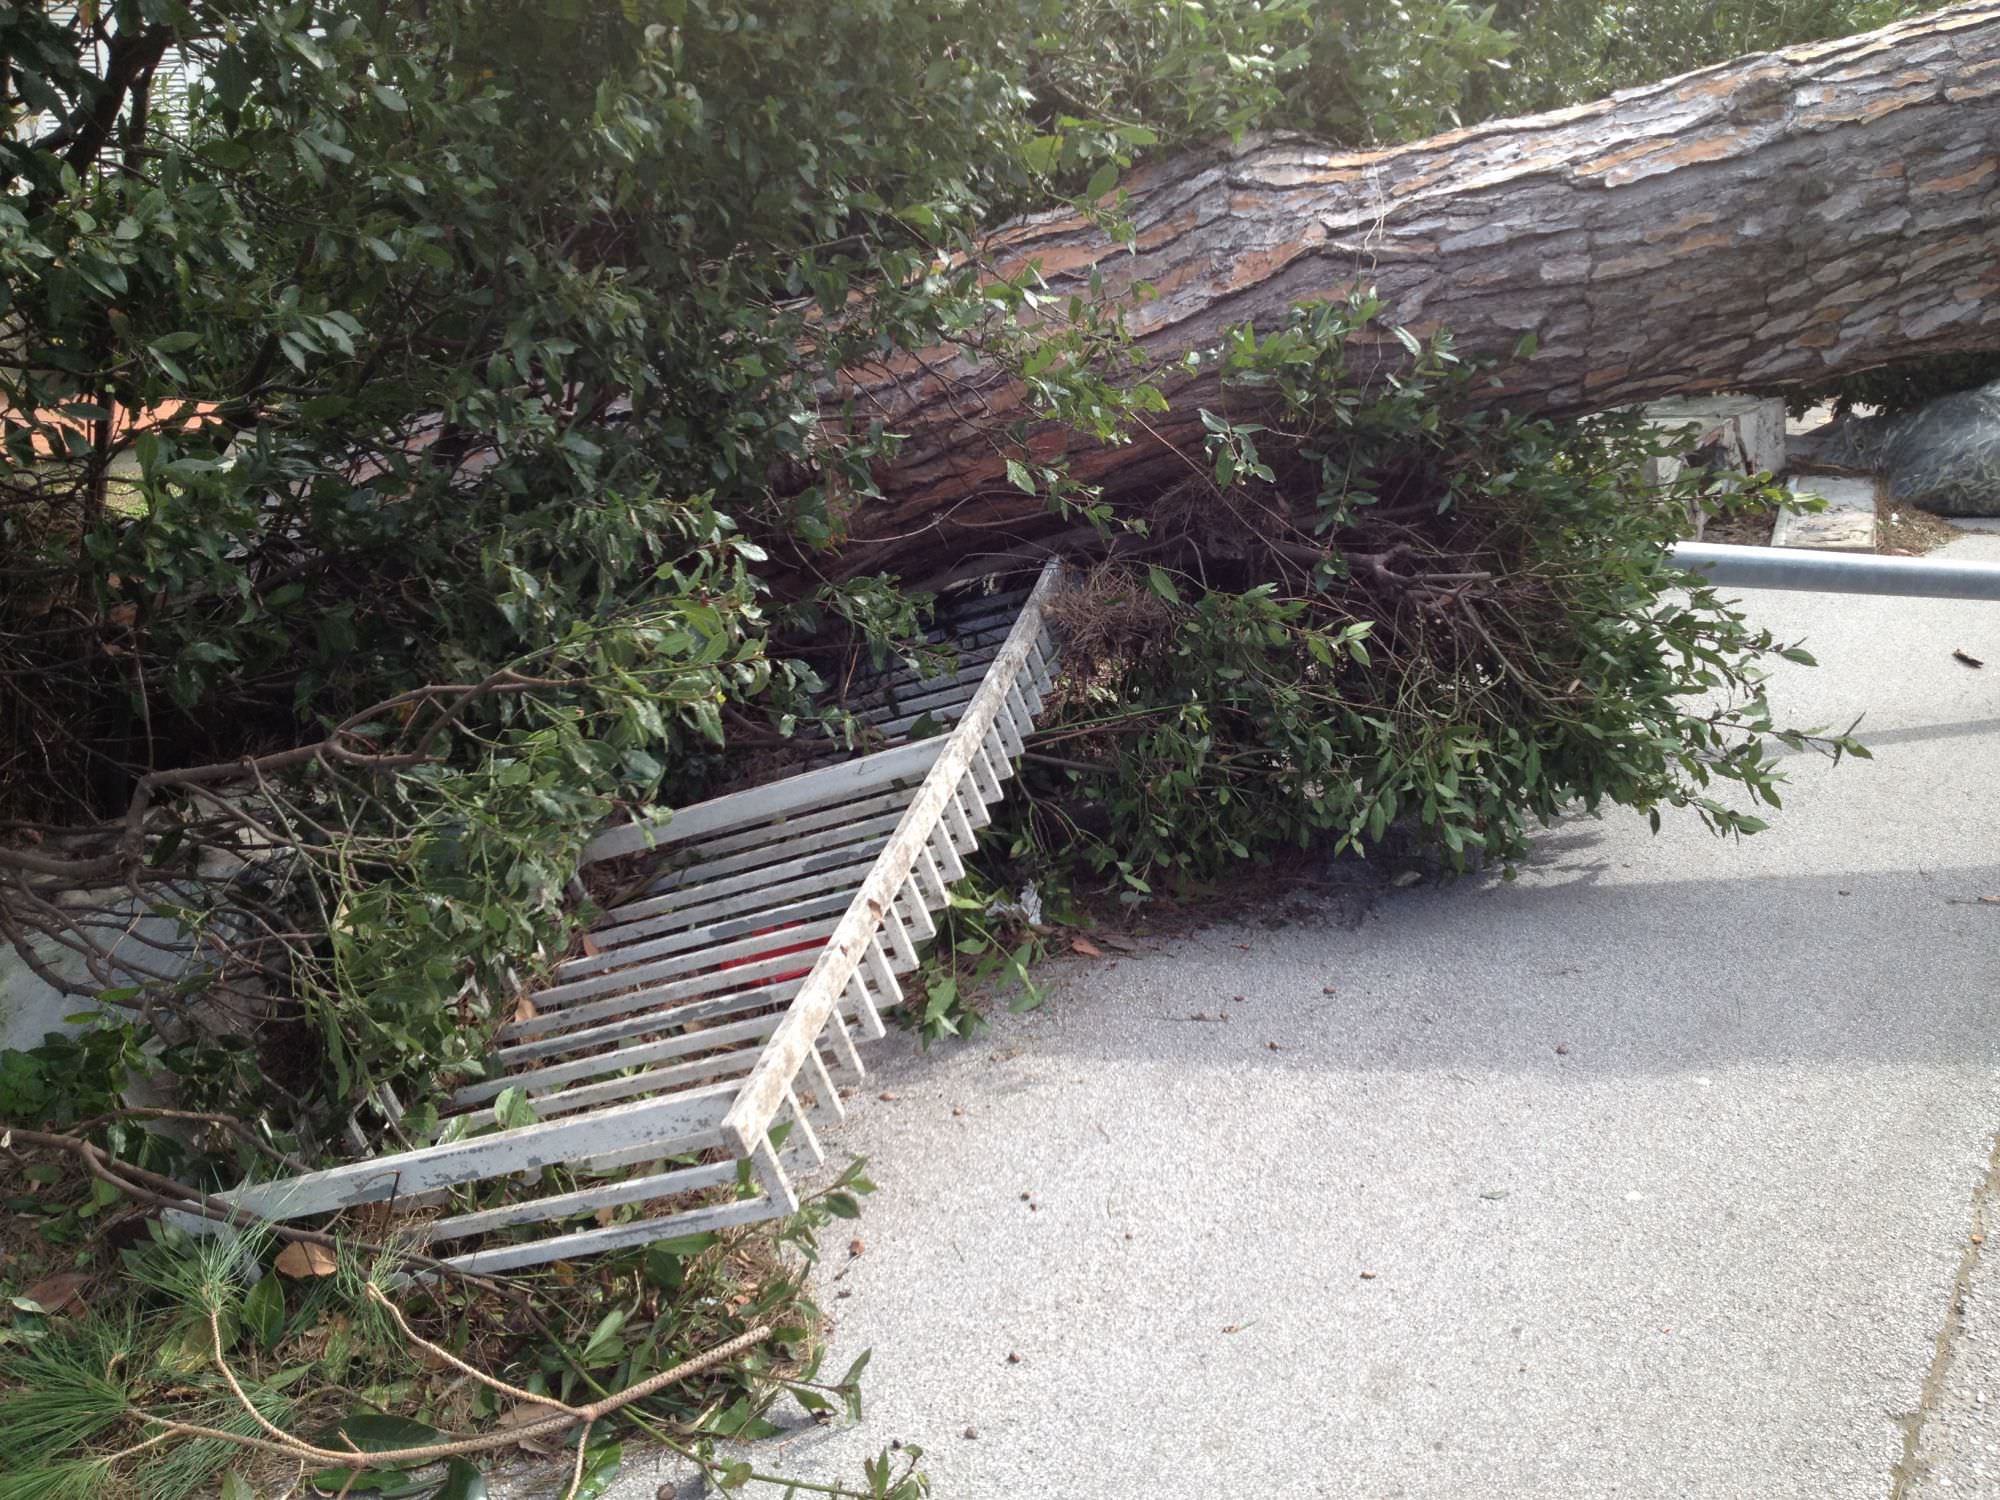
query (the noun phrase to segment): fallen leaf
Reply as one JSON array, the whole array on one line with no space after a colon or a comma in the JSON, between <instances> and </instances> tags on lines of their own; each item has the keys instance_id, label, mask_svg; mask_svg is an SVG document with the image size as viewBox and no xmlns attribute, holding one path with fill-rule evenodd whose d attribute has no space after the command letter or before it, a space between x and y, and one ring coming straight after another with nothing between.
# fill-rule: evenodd
<instances>
[{"instance_id":1,"label":"fallen leaf","mask_svg":"<svg viewBox=\"0 0 2000 1500\"><path fill-rule=\"evenodd\" d=\"M1952 655L1954 659L1971 668L1981 668L1984 664L1983 660L1974 657L1961 650L1954 649Z\"/></svg>"},{"instance_id":2,"label":"fallen leaf","mask_svg":"<svg viewBox=\"0 0 2000 1500\"><path fill-rule=\"evenodd\" d=\"M1978 898L1979 904L2000 905L2000 895L1985 895Z\"/></svg>"},{"instance_id":3,"label":"fallen leaf","mask_svg":"<svg viewBox=\"0 0 2000 1500\"><path fill-rule=\"evenodd\" d=\"M895 1102L900 1097L896 1092L886 1090L879 1093L878 1097L881 1101L888 1102Z\"/></svg>"},{"instance_id":4,"label":"fallen leaf","mask_svg":"<svg viewBox=\"0 0 2000 1500\"><path fill-rule=\"evenodd\" d=\"M292 1279L331 1276L337 1271L337 1261L332 1252L323 1246L295 1241L278 1254L274 1264L278 1273Z\"/></svg>"},{"instance_id":5,"label":"fallen leaf","mask_svg":"<svg viewBox=\"0 0 2000 1500\"><path fill-rule=\"evenodd\" d=\"M1135 954L1140 951L1137 943L1116 934L1104 933L1098 935L1101 942L1105 945L1128 954Z\"/></svg>"},{"instance_id":6,"label":"fallen leaf","mask_svg":"<svg viewBox=\"0 0 2000 1500\"><path fill-rule=\"evenodd\" d=\"M68 1272L49 1276L29 1287L22 1297L39 1305L46 1313L55 1314L71 1310L84 1311L87 1305L82 1293L91 1278L86 1272Z\"/></svg>"},{"instance_id":7,"label":"fallen leaf","mask_svg":"<svg viewBox=\"0 0 2000 1500\"><path fill-rule=\"evenodd\" d=\"M1101 958L1105 956L1103 950L1097 945L1086 938L1079 936L1071 939L1071 948L1073 952L1086 957Z\"/></svg>"},{"instance_id":8,"label":"fallen leaf","mask_svg":"<svg viewBox=\"0 0 2000 1500\"><path fill-rule=\"evenodd\" d=\"M1400 889L1410 887L1421 882L1423 878L1422 872L1418 870L1405 870L1396 874L1391 881L1392 886Z\"/></svg>"},{"instance_id":9,"label":"fallen leaf","mask_svg":"<svg viewBox=\"0 0 2000 1500\"><path fill-rule=\"evenodd\" d=\"M587 931L580 935L580 946L584 954L588 956L596 956L602 953L603 949L591 936Z\"/></svg>"},{"instance_id":10,"label":"fallen leaf","mask_svg":"<svg viewBox=\"0 0 2000 1500\"><path fill-rule=\"evenodd\" d=\"M524 993L517 1000L513 1017L515 1023L521 1023L535 1018L539 1012L528 994Z\"/></svg>"}]
</instances>

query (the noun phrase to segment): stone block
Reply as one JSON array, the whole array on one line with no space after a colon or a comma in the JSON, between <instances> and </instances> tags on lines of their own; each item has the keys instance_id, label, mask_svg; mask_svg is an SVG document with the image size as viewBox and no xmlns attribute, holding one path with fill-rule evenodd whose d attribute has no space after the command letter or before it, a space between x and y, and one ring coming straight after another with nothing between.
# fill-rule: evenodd
<instances>
[{"instance_id":1,"label":"stone block","mask_svg":"<svg viewBox=\"0 0 2000 1500\"><path fill-rule=\"evenodd\" d=\"M1815 496L1827 502L1825 510L1812 514L1780 512L1772 536L1772 546L1818 550L1872 552L1876 546L1876 481L1872 478L1837 478L1816 476L1799 480L1790 487L1794 494Z\"/></svg>"}]
</instances>

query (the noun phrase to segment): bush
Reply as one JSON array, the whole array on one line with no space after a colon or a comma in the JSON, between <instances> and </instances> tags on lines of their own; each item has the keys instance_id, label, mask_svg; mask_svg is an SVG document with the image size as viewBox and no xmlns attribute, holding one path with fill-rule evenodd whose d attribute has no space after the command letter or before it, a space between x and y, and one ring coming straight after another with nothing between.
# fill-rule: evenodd
<instances>
[{"instance_id":1,"label":"bush","mask_svg":"<svg viewBox=\"0 0 2000 1500\"><path fill-rule=\"evenodd\" d=\"M1517 860L1531 826L1575 807L1691 808L1720 833L1760 831L1755 805L1780 801L1765 737L1803 744L1799 731L1774 730L1759 685L1767 657L1811 658L1758 629L1666 559L1693 502L1715 507L1771 502L1755 481L1703 496L1693 485L1649 489L1641 476L1661 442L1632 414L1561 422L1473 407L1477 377L1438 339L1397 382L1366 386L1347 375L1343 348L1355 333L1385 334L1386 309L1363 300L1302 310L1288 329L1236 332L1223 351L1225 387L1263 422L1204 411L1210 471L1149 509L1147 530L1067 608L1082 659L1077 688L1050 726L1072 767L1063 773L1098 868L1141 893L1163 878L1213 878L1232 860L1316 842L1332 850L1372 846L1398 825L1458 870L1476 859ZM1718 797L1718 783L1737 783L1739 799ZM1837 735L1834 752L1866 753Z\"/></svg>"}]
</instances>

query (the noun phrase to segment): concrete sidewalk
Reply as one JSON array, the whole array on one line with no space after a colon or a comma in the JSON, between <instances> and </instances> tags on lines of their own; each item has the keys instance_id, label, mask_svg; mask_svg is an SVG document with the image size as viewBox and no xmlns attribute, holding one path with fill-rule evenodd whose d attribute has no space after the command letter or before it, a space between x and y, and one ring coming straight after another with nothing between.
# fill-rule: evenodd
<instances>
[{"instance_id":1,"label":"concrete sidewalk","mask_svg":"<svg viewBox=\"0 0 2000 1500\"><path fill-rule=\"evenodd\" d=\"M897 1440L920 1444L941 1497L1611 1497L1628 1500L2000 1495L2000 1227L1989 1199L2000 1116L2000 908L1977 899L2000 894L2000 605L1767 594L1751 597L1752 617L1809 641L1823 667L1786 670L1773 695L1791 720L1842 725L1863 711L1875 762L1789 761L1795 784L1771 833L1733 845L1678 817L1656 838L1630 813L1551 830L1520 877L1394 892L1302 885L1284 910L1127 958L1058 965L1047 1010L926 1055L892 1040L854 1118L829 1147L868 1156L880 1190L858 1226L865 1254L832 1242L822 1294L835 1322L831 1368L871 1347L866 1423L767 1444L760 1465L818 1479L858 1476L860 1458ZM650 1498L676 1474L635 1455L614 1495ZM1953 553L2000 560L2000 537L1976 537ZM1954 647L1993 663L1979 672L1952 660Z\"/></svg>"}]
</instances>

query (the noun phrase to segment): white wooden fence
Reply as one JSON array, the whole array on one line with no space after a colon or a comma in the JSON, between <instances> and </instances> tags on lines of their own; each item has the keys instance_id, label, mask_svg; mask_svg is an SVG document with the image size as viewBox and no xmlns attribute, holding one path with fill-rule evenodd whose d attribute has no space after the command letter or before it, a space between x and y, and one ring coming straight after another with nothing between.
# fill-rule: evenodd
<instances>
[{"instance_id":1,"label":"white wooden fence","mask_svg":"<svg viewBox=\"0 0 2000 1500\"><path fill-rule=\"evenodd\" d=\"M599 834L584 850L584 864L657 850L661 859L642 890L595 922L586 954L568 959L493 1040L485 1077L456 1090L435 1143L233 1190L226 1202L271 1220L290 1220L388 1200L413 1210L410 1221L441 1257L466 1270L499 1271L791 1214L799 1205L789 1168L824 1160L816 1127L844 1117L837 1080L863 1077L862 1043L883 1035L881 1012L902 1001L898 975L910 972L979 829L985 826L1053 678L1056 646L1042 612L1061 575L1052 561L1031 591L960 605L949 621L959 666L931 679L904 671L871 686L858 715L889 747ZM510 1087L526 1094L537 1122L493 1130L493 1102ZM186 1227L213 1231L219 1222L176 1213ZM917 741L904 736L932 723L948 730ZM555 1166L576 1185L554 1188Z\"/></svg>"}]
</instances>

